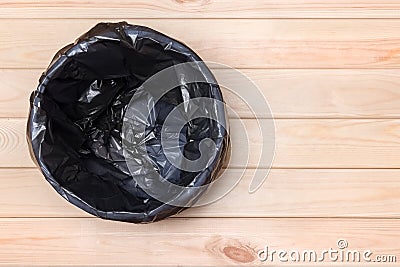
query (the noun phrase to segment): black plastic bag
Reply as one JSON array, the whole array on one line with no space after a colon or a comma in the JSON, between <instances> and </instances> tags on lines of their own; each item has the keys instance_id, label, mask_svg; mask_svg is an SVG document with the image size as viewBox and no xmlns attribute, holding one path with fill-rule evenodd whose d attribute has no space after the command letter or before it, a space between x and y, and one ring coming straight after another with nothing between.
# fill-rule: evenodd
<instances>
[{"instance_id":1,"label":"black plastic bag","mask_svg":"<svg viewBox=\"0 0 400 267\"><path fill-rule=\"evenodd\" d=\"M185 187L197 187L206 185L215 180L228 156L229 139L227 129L213 119L207 118L197 118L187 122L180 132L174 133L179 140L179 148L190 161L199 157L199 147L202 140L208 138L214 142L216 155L203 170L192 171L182 170L168 162L161 142L160 129L172 109L188 100L192 100L201 97L223 101L219 87L210 71L196 54L182 43L146 27L130 25L125 22L119 23L101 23L82 36L73 44L67 46L58 52L47 70L42 76L37 90L32 93L30 101L31 105L27 128L27 138L30 145L31 154L47 180L65 199L84 210L101 218L139 223L157 221L177 213L196 202L205 190L173 195L175 199L181 198L183 205L172 205L157 198L167 191L154 190L159 184L150 177L146 177L147 173L155 172L168 182ZM146 152L136 149L129 160L136 161L133 170L128 168L122 148L133 144L125 144L122 130L128 106L132 98L149 78L162 70L190 62L196 75L202 77L201 82L183 83L164 94L151 111L151 115L144 121L145 129L141 140L145 143ZM219 120L226 124L225 110L215 106L197 105L192 103L185 107L187 112L195 110L205 110L209 113L215 113ZM178 67L175 76L170 79L185 80L185 73L179 73ZM137 180L137 172L146 185L142 188ZM133 127L132 136L138 135ZM148 187L153 194L143 188Z\"/></svg>"}]
</instances>

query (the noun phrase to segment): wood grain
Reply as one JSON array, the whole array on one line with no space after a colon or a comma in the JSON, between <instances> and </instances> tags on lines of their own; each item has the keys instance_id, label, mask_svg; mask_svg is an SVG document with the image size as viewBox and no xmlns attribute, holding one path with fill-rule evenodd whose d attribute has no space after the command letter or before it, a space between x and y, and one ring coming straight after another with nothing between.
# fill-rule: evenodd
<instances>
[{"instance_id":1,"label":"wood grain","mask_svg":"<svg viewBox=\"0 0 400 267\"><path fill-rule=\"evenodd\" d=\"M75 0L63 1L57 0L53 1L45 0L28 1L24 0L3 1L0 5L0 18L101 18L105 19L114 18L185 18L189 19L198 18L399 18L400 3L396 0L354 0L350 1L342 0L317 2L312 0L283 0L279 1L269 0L251 0L241 1L219 0L163 0L137 1L121 0L117 1L103 0L97 0L79 1Z\"/></svg>"},{"instance_id":2,"label":"wood grain","mask_svg":"<svg viewBox=\"0 0 400 267\"><path fill-rule=\"evenodd\" d=\"M216 62L232 66L236 68L390 68L399 68L400 58L400 20L392 19L288 19L255 19L251 20L239 19L209 19L205 20L197 19L186 20L174 19L165 20L157 19L134 19L127 22L148 26L183 41L197 52L204 60ZM88 19L48 19L45 24L40 20L14 19L2 19L0 26L0 56L1 68L45 68L52 58L55 52L94 26L100 20Z\"/></svg>"},{"instance_id":3,"label":"wood grain","mask_svg":"<svg viewBox=\"0 0 400 267\"><path fill-rule=\"evenodd\" d=\"M69 219L65 218L53 219L0 219L0 262L4 264L40 265L92 265L97 262L106 265L129 265L141 266L150 264L159 266L164 265L226 266L251 264L264 266L272 262L258 262L257 252L267 246L272 250L307 250L315 250L319 255L323 250L338 249L337 243L338 239L346 239L349 245L348 250L373 251L372 260L378 255L395 255L398 259L400 252L397 243L400 237L400 227L399 220L393 219L370 220L358 219L290 219L286 218L268 219L210 218L188 219L172 219L153 224L141 225L104 221L97 219ZM332 262L327 258L321 265L332 266ZM334 266L344 266L341 261ZM273 264L280 264L275 258Z\"/></svg>"},{"instance_id":4,"label":"wood grain","mask_svg":"<svg viewBox=\"0 0 400 267\"><path fill-rule=\"evenodd\" d=\"M394 119L371 119L353 120L345 119L341 120L331 119L276 119L275 123L276 131L276 150L273 168L399 168L400 146L400 138L399 134L400 120ZM246 166L245 161L249 152L248 167L269 167L258 163L262 151L265 150L264 158L269 152L263 145L262 136L266 136L267 141L272 139L272 129L267 133L261 134L256 120L246 119L242 120L231 120L232 155L229 166L242 168ZM0 167L30 167L35 166L28 155L27 144L25 140L25 119L0 119L1 139L0 148Z\"/></svg>"},{"instance_id":5,"label":"wood grain","mask_svg":"<svg viewBox=\"0 0 400 267\"><path fill-rule=\"evenodd\" d=\"M0 167L8 167L12 166L17 167L32 166L33 162L30 160L27 143L26 139L25 134L26 125L25 120L19 119L20 120L10 119L1 119L0 124Z\"/></svg>"},{"instance_id":6,"label":"wood grain","mask_svg":"<svg viewBox=\"0 0 400 267\"><path fill-rule=\"evenodd\" d=\"M400 71L396 70L310 70L272 70L242 69L241 72L255 82L271 108L272 113L275 118L400 118ZM8 93L0 94L0 117L25 117L29 109L29 96L36 86L42 71L38 69L30 70L21 69L17 70L3 69L0 73L0 90ZM254 117L252 112L241 98L226 88L222 88L227 105L233 109L241 118L249 118ZM213 69L218 81L230 81L235 84L236 77L229 71L221 69ZM267 118L271 116L266 108L256 114L260 118ZM246 99L246 88L241 88L242 98ZM261 107L266 104L261 101L257 104Z\"/></svg>"},{"instance_id":7,"label":"wood grain","mask_svg":"<svg viewBox=\"0 0 400 267\"><path fill-rule=\"evenodd\" d=\"M321 217L400 218L400 204L398 200L400 193L400 170L369 170L329 169L325 170L305 169L273 169L260 189L252 195L247 192L252 176L251 170L243 173L243 170L227 169L221 177L222 184L216 184L211 190L209 194L217 196L225 195L229 181L239 179L244 174L238 185L223 198L209 205L189 209L178 215L180 217ZM37 169L2 169L0 173L0 217L93 217L69 203L55 192Z\"/></svg>"}]
</instances>

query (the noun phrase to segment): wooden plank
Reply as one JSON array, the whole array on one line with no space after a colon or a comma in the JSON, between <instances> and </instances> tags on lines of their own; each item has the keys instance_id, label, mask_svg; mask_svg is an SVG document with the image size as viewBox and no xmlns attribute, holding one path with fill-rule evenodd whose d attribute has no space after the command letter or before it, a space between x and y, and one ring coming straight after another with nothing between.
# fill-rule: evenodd
<instances>
[{"instance_id":1,"label":"wooden plank","mask_svg":"<svg viewBox=\"0 0 400 267\"><path fill-rule=\"evenodd\" d=\"M30 167L35 166L30 158L26 138L26 120L22 119L1 119L0 122L0 167L21 167L28 166Z\"/></svg>"},{"instance_id":2,"label":"wooden plank","mask_svg":"<svg viewBox=\"0 0 400 267\"><path fill-rule=\"evenodd\" d=\"M219 0L197 1L179 0L169 1L165 0L159 1L136 1L122 0L116 1L98 0L80 1L74 0L66 1L54 0L56 1L42 0L31 1L21 0L12 0L0 3L0 18L101 18L105 19L114 18L227 18L399 18L400 3L396 0L354 0L350 1L342 0L317 2L312 0L283 0L279 1L269 0L253 0L239 1Z\"/></svg>"},{"instance_id":3,"label":"wooden plank","mask_svg":"<svg viewBox=\"0 0 400 267\"><path fill-rule=\"evenodd\" d=\"M400 124L398 119L388 119L374 120L368 119L354 120L346 119L340 120L332 119L276 119L275 123L276 131L276 150L273 168L399 168L400 147L400 141L398 133ZM266 153L263 157L267 155L267 148L263 146L259 125L256 120L245 119L243 120L231 120L232 156L229 166L242 168L246 165L242 158L247 158L247 149L250 153L248 167L268 167L267 165L257 164L262 150ZM25 119L0 119L0 167L30 167L35 166L28 155L28 150L25 138ZM267 140L271 140L271 133L263 133ZM243 136L244 132L249 137Z\"/></svg>"},{"instance_id":4,"label":"wooden plank","mask_svg":"<svg viewBox=\"0 0 400 267\"><path fill-rule=\"evenodd\" d=\"M8 118L17 117L27 117L29 110L30 103L29 105L30 94L35 90L38 85L38 81L42 72L43 71L37 70L0 70L0 79L1 83L0 88L0 117Z\"/></svg>"},{"instance_id":5,"label":"wooden plank","mask_svg":"<svg viewBox=\"0 0 400 267\"><path fill-rule=\"evenodd\" d=\"M400 72L396 70L270 70L242 69L241 72L256 83L268 102L275 118L400 118ZM5 93L0 94L0 117L26 117L29 107L29 96L36 86L42 71L38 69L31 70L17 69L19 70L3 69L0 73L1 86L0 91ZM227 89L222 87L227 104L242 118L251 118L253 114L244 101ZM235 81L235 77L229 71L221 69L213 69L218 80L226 80ZM270 117L266 109L256 115L262 118ZM246 98L246 88L243 88L242 98ZM260 101L259 105L266 105Z\"/></svg>"},{"instance_id":6,"label":"wooden plank","mask_svg":"<svg viewBox=\"0 0 400 267\"><path fill-rule=\"evenodd\" d=\"M372 251L371 259L375 259L379 255L394 255L398 259L400 252L399 242L400 234L399 220L391 219L372 220L356 219L289 219L285 218L269 219L207 218L189 219L171 219L152 224L142 225L104 221L97 219L45 219L0 219L0 262L4 264L35 265L114 265L156 266L165 265L223 266L251 264L264 266L272 261L260 262L257 258L257 252L267 246L271 250L298 250L302 255L304 250L313 250L319 255L325 250L333 249L339 250L337 243L339 239L347 240L348 246L344 251L360 251L362 257L364 250ZM344 266L342 260L334 263L326 255L325 260L317 265ZM281 264L276 255L272 264ZM285 265L292 264L288 261Z\"/></svg>"},{"instance_id":7,"label":"wooden plank","mask_svg":"<svg viewBox=\"0 0 400 267\"><path fill-rule=\"evenodd\" d=\"M198 52L204 60L221 63L238 68L399 68L400 60L400 39L398 35L400 31L400 20L392 19L365 19L361 20L353 19L316 19L312 20L304 19L272 19L267 20L225 19L190 20L172 19L167 20L157 19L135 19L128 22L149 26L185 42L189 46ZM45 68L57 50L69 43L96 24L99 20L89 19L81 19L69 20L65 19L33 20L21 19L17 20L9 19L2 19L0 26L0 56L1 68Z\"/></svg>"},{"instance_id":8,"label":"wooden plank","mask_svg":"<svg viewBox=\"0 0 400 267\"><path fill-rule=\"evenodd\" d=\"M189 209L178 215L178 217L339 217L400 218L400 204L399 200L400 190L400 170L365 170L331 169L320 170L310 169L273 169L265 182L259 190L253 194L248 194L248 189L252 176L250 171L245 172L239 183L231 192L221 199L209 205ZM93 217L70 204L54 191L37 169L0 169L0 217ZM227 169L220 178L223 183L214 185L209 194L223 196L230 181L240 179L243 170Z\"/></svg>"}]
</instances>

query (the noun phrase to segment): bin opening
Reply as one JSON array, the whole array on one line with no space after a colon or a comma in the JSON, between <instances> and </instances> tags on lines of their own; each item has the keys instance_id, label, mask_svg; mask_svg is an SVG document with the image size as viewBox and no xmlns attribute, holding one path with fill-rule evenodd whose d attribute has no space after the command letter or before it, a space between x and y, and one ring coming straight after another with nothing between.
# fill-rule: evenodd
<instances>
[{"instance_id":1,"label":"bin opening","mask_svg":"<svg viewBox=\"0 0 400 267\"><path fill-rule=\"evenodd\" d=\"M156 103L144 122L146 131L140 132L133 126L131 132L132 136L142 135L145 151L135 148L132 160L136 161L135 174L128 166L122 148L136 145L123 138L123 127L126 111L133 97L148 79L161 71L176 65L189 62L201 62L201 58L185 45L165 35L146 27L122 23L100 23L74 43L60 50L40 79L38 89L31 94L31 107L28 123L27 136L33 158L38 164L47 180L65 199L84 210L101 218L139 223L157 221L182 211L186 207L170 205L161 201L142 189L135 176L146 176L147 173L156 172L163 178L174 184L184 186L200 186L208 184L216 179L228 156L229 138L227 131L220 123L209 118L198 118L188 121L179 132L173 133L179 140L179 147L184 156L191 161L200 158L199 145L203 139L210 139L215 143L216 157L212 159L208 167L200 171L188 171L177 166L168 161L161 139L161 130L165 121L175 107L189 100L202 97L223 101L222 94L217 83L195 82L176 87L166 93ZM216 81L207 67L202 67L194 70L198 76L204 76L205 80ZM212 106L196 106L187 110L204 109L218 113L219 118L225 121L225 111L217 110ZM200 195L195 195L191 198L186 196L185 202L195 202ZM187 118L187 114L178 113L177 121ZM182 74L177 70L175 79L182 79ZM152 186L152 181L148 181L148 186ZM143 116L139 110L137 116ZM177 193L176 197L183 197Z\"/></svg>"}]
</instances>

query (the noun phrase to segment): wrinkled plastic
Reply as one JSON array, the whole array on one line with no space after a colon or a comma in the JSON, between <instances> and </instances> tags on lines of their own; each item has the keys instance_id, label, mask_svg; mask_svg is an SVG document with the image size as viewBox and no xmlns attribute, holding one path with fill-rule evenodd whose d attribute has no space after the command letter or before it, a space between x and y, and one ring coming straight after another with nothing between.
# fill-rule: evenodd
<instances>
[{"instance_id":1,"label":"wrinkled plastic","mask_svg":"<svg viewBox=\"0 0 400 267\"><path fill-rule=\"evenodd\" d=\"M161 70L180 63L202 61L195 53L183 44L147 27L130 25L122 21L121 23L101 23L82 36L73 44L68 45L57 53L49 67L41 77L38 88L31 95L31 105L27 128L27 137L32 157L37 163L46 179L60 195L73 204L86 211L100 218L138 223L157 221L175 214L186 208L170 205L159 201L142 190L127 167L123 153L121 132L125 110L132 97L139 87L150 77ZM180 144L186 157L194 159L199 156L198 145L201 138L210 138L216 143L217 156L206 170L195 172L182 171L168 163L162 150L158 130L170 110L188 98L205 97L223 101L220 89L217 84L200 82L185 85L189 96L178 87L167 93L155 106L155 115L147 119L146 134L146 149L152 164L140 166L155 170L172 183L184 186L199 186L206 185L215 180L228 157L229 138L226 130L210 119L197 119L187 125L181 133ZM210 80L214 79L209 69L199 68L199 73ZM194 203L200 196L195 195L190 199L184 201Z\"/></svg>"}]
</instances>

